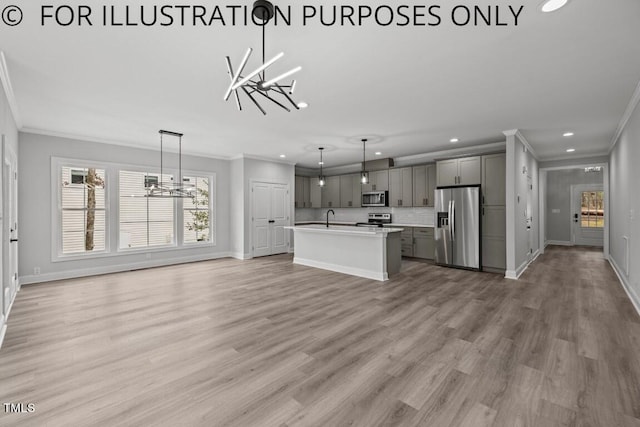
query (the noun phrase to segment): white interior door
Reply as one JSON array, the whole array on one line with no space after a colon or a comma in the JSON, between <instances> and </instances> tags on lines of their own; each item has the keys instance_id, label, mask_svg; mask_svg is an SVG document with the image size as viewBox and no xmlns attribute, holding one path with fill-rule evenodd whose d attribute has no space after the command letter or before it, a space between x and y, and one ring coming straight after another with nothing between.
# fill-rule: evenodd
<instances>
[{"instance_id":1,"label":"white interior door","mask_svg":"<svg viewBox=\"0 0 640 427\"><path fill-rule=\"evenodd\" d=\"M289 215L290 205L288 185L284 184L262 183L257 182L252 184L252 251L254 257L266 256L281 253L286 253L288 250L288 234L284 228L289 222Z\"/></svg>"},{"instance_id":2,"label":"white interior door","mask_svg":"<svg viewBox=\"0 0 640 427\"><path fill-rule=\"evenodd\" d=\"M3 288L3 311L5 318L18 288L18 232L17 209L17 157L11 148L7 144L3 136L3 154L2 191L3 195L2 200L2 233L3 237L2 248L2 256L3 266L2 270Z\"/></svg>"},{"instance_id":3,"label":"white interior door","mask_svg":"<svg viewBox=\"0 0 640 427\"><path fill-rule=\"evenodd\" d=\"M271 185L264 183L254 183L252 189L253 202L252 204L253 214L252 212L253 230L252 236L253 256L257 257L271 255L271 234L269 231L269 224L271 209Z\"/></svg>"},{"instance_id":4,"label":"white interior door","mask_svg":"<svg viewBox=\"0 0 640 427\"><path fill-rule=\"evenodd\" d=\"M572 240L573 244L578 245L597 246L602 247L604 244L604 226L606 219L604 216L605 211L604 206L604 193L602 185L590 184L572 185L572 219Z\"/></svg>"},{"instance_id":5,"label":"white interior door","mask_svg":"<svg viewBox=\"0 0 640 427\"><path fill-rule=\"evenodd\" d=\"M288 234L284 228L288 224L289 214L289 197L286 185L276 184L272 185L271 202L271 227L272 247L271 254L285 253L288 252L287 236Z\"/></svg>"}]
</instances>

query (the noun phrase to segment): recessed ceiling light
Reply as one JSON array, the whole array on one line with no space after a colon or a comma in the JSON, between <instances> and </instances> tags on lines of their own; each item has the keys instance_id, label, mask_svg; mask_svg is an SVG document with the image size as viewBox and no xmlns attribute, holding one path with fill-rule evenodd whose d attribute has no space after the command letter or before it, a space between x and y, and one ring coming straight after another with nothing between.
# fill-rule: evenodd
<instances>
[{"instance_id":1,"label":"recessed ceiling light","mask_svg":"<svg viewBox=\"0 0 640 427\"><path fill-rule=\"evenodd\" d=\"M375 151L375 155L380 156L378 155L382 155L382 152L378 152L380 151L376 152Z\"/></svg>"},{"instance_id":2,"label":"recessed ceiling light","mask_svg":"<svg viewBox=\"0 0 640 427\"><path fill-rule=\"evenodd\" d=\"M551 12L555 11L559 9L567 4L568 0L548 0L544 1L541 7L541 11L544 12Z\"/></svg>"},{"instance_id":3,"label":"recessed ceiling light","mask_svg":"<svg viewBox=\"0 0 640 427\"><path fill-rule=\"evenodd\" d=\"M284 154L280 154L280 156L278 157L282 158L286 158L286 155Z\"/></svg>"},{"instance_id":4,"label":"recessed ceiling light","mask_svg":"<svg viewBox=\"0 0 640 427\"><path fill-rule=\"evenodd\" d=\"M566 150L566 152L571 153L571 152L575 152L576 150L574 148L570 148Z\"/></svg>"},{"instance_id":5,"label":"recessed ceiling light","mask_svg":"<svg viewBox=\"0 0 640 427\"><path fill-rule=\"evenodd\" d=\"M307 103L302 101L303 102L300 102L296 105L300 108L303 109L308 107L308 104Z\"/></svg>"},{"instance_id":6,"label":"recessed ceiling light","mask_svg":"<svg viewBox=\"0 0 640 427\"><path fill-rule=\"evenodd\" d=\"M455 143L459 142L459 139L457 138L454 138L450 139L450 141L451 143Z\"/></svg>"},{"instance_id":7,"label":"recessed ceiling light","mask_svg":"<svg viewBox=\"0 0 640 427\"><path fill-rule=\"evenodd\" d=\"M565 137L570 137L574 136L574 133L572 132L567 132L562 135Z\"/></svg>"}]
</instances>

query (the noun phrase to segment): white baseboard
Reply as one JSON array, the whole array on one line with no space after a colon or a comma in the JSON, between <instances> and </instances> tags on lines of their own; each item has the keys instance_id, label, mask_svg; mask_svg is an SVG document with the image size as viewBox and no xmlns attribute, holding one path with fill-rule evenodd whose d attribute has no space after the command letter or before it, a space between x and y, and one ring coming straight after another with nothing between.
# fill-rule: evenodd
<instances>
[{"instance_id":1,"label":"white baseboard","mask_svg":"<svg viewBox=\"0 0 640 427\"><path fill-rule=\"evenodd\" d=\"M533 254L530 260L527 260L520 265L516 270L507 270L505 273L505 279L518 280L519 278L532 262L534 262L540 254L540 250L538 248Z\"/></svg>"},{"instance_id":2,"label":"white baseboard","mask_svg":"<svg viewBox=\"0 0 640 427\"><path fill-rule=\"evenodd\" d=\"M15 293L6 314L2 320L0 324L0 347L1 349L2 345L7 329L7 324L10 313L17 296L17 292Z\"/></svg>"},{"instance_id":3,"label":"white baseboard","mask_svg":"<svg viewBox=\"0 0 640 427\"><path fill-rule=\"evenodd\" d=\"M152 260L135 263L121 264L91 268L79 269L36 275L28 275L20 277L20 283L23 285L75 278L134 270L172 265L193 262L204 261L231 257L232 255L226 251L220 253L199 255L158 260Z\"/></svg>"},{"instance_id":4,"label":"white baseboard","mask_svg":"<svg viewBox=\"0 0 640 427\"><path fill-rule=\"evenodd\" d=\"M549 245L569 246L573 246L573 243L570 241L549 240L548 240L545 243L545 247Z\"/></svg>"},{"instance_id":5,"label":"white baseboard","mask_svg":"<svg viewBox=\"0 0 640 427\"><path fill-rule=\"evenodd\" d=\"M6 334L7 329L7 325L6 323L2 323L2 325L0 325L0 348L2 348L3 341Z\"/></svg>"},{"instance_id":6,"label":"white baseboard","mask_svg":"<svg viewBox=\"0 0 640 427\"><path fill-rule=\"evenodd\" d=\"M631 286L622 270L613 258L614 257L609 257L608 260L613 269L617 276L622 286L632 303L638 314L640 315L640 298L635 291Z\"/></svg>"},{"instance_id":7,"label":"white baseboard","mask_svg":"<svg viewBox=\"0 0 640 427\"><path fill-rule=\"evenodd\" d=\"M323 269L356 276L380 281L384 281L388 280L388 273L382 273L339 265L321 262L313 260L299 258L295 256L292 263L306 266Z\"/></svg>"},{"instance_id":8,"label":"white baseboard","mask_svg":"<svg viewBox=\"0 0 640 427\"><path fill-rule=\"evenodd\" d=\"M231 252L229 256L235 259L244 260L252 259L252 257L250 253L235 252Z\"/></svg>"}]
</instances>

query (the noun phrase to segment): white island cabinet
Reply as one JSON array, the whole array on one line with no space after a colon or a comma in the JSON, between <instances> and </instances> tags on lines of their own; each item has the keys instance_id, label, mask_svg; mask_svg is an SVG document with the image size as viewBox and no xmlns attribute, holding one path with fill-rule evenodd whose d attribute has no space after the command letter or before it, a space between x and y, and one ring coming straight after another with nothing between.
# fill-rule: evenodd
<instances>
[{"instance_id":1,"label":"white island cabinet","mask_svg":"<svg viewBox=\"0 0 640 427\"><path fill-rule=\"evenodd\" d=\"M390 276L400 271L401 255L400 228L355 227L351 226L327 226L315 224L289 227L285 227L294 231L295 244L294 253L294 263L382 281L388 280Z\"/></svg>"}]
</instances>

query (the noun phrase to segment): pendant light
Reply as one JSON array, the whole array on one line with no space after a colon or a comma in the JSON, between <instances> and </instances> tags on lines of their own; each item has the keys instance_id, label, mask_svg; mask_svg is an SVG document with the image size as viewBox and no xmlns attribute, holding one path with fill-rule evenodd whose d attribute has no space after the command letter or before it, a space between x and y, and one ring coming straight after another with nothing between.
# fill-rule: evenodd
<instances>
[{"instance_id":1,"label":"pendant light","mask_svg":"<svg viewBox=\"0 0 640 427\"><path fill-rule=\"evenodd\" d=\"M361 183L364 184L368 184L369 180L369 175L367 171L365 170L366 160L365 156L366 152L366 143L367 139L362 139L363 147L363 159L361 177Z\"/></svg>"},{"instance_id":2,"label":"pendant light","mask_svg":"<svg viewBox=\"0 0 640 427\"><path fill-rule=\"evenodd\" d=\"M193 196L195 189L195 185L189 182L182 175L182 133L164 130L159 130L160 138L160 170L159 179L152 180L147 177L145 180L146 197L173 198L189 198ZM163 137L168 136L177 138L178 142L178 175L176 181L172 176L169 182L164 182L164 172L163 168L164 164L163 158L164 156Z\"/></svg>"},{"instance_id":3,"label":"pendant light","mask_svg":"<svg viewBox=\"0 0 640 427\"><path fill-rule=\"evenodd\" d=\"M320 167L320 174L318 178L319 179L318 184L321 188L325 186L325 178L323 174L323 153L324 147L319 147L320 155L320 163L319 161Z\"/></svg>"}]
</instances>

